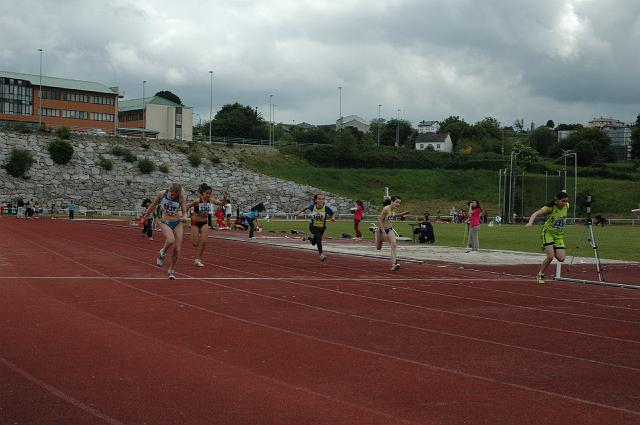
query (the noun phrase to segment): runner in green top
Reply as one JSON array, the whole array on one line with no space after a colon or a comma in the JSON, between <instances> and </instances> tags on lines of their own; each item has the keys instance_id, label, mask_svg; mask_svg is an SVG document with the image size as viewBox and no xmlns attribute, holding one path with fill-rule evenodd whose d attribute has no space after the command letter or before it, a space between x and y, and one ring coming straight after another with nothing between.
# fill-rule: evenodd
<instances>
[{"instance_id":1,"label":"runner in green top","mask_svg":"<svg viewBox=\"0 0 640 425\"><path fill-rule=\"evenodd\" d=\"M525 228L531 227L538 216L546 216L541 233L542 247L546 252L546 257L542 264L536 279L538 283L544 283L544 272L555 257L560 262L565 261L565 245L563 237L567 214L569 209L568 196L566 192L562 191L556 195L554 199L539 210L532 214Z\"/></svg>"}]
</instances>

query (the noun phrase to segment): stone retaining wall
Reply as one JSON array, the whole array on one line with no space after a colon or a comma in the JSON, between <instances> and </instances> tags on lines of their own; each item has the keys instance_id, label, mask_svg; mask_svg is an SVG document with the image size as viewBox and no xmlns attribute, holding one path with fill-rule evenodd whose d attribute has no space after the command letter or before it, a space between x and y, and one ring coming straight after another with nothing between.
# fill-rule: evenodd
<instances>
[{"instance_id":1,"label":"stone retaining wall","mask_svg":"<svg viewBox=\"0 0 640 425\"><path fill-rule=\"evenodd\" d=\"M206 155L216 155L221 162L215 163L205 157L197 168L190 164L185 153L190 145L186 142L150 140L146 141L109 137L74 136L70 141L74 148L74 156L68 164L58 165L51 160L47 147L56 136L45 134L25 134L0 130L0 202L15 202L18 197L37 200L43 205L54 203L59 207L65 207L71 198L82 209L111 210L131 210L136 208L145 197L150 198L173 182L182 183L188 199L194 199L199 184L206 182L214 188L214 196L220 198L224 190L229 191L234 210L238 205L243 211L260 202L264 202L267 208L283 212L290 212L301 209L321 189L294 183L239 168L236 157L228 153L235 149L270 149L263 147L228 148L223 145L206 145L196 147ZM35 162L27 174L28 178L16 178L8 174L4 167L13 148L26 149L32 152ZM140 173L137 162L130 163L110 153L115 145L127 148L140 159L148 158L158 166L165 163L170 166L167 174L157 170L149 174ZM328 202L340 213L347 213L352 204L351 200L327 193ZM100 155L113 161L113 169L108 171L97 165Z\"/></svg>"}]
</instances>

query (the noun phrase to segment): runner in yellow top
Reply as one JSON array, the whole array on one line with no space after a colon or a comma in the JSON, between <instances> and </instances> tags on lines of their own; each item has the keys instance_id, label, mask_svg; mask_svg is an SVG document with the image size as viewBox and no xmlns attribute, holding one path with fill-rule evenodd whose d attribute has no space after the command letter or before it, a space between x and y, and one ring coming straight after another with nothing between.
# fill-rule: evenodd
<instances>
[{"instance_id":1,"label":"runner in yellow top","mask_svg":"<svg viewBox=\"0 0 640 425\"><path fill-rule=\"evenodd\" d=\"M564 191L557 194L554 199L539 210L532 214L525 228L531 227L538 216L546 216L541 232L542 246L547 255L541 266L540 270L536 278L538 283L544 283L544 273L546 269L555 257L560 262L565 261L565 245L563 237L567 214L570 206L568 202L568 194Z\"/></svg>"}]
</instances>

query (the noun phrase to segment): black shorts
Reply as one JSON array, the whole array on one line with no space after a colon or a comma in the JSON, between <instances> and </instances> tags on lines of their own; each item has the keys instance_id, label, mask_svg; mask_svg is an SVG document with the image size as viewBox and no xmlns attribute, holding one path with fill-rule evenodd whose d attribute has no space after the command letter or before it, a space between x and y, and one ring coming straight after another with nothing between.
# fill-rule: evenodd
<instances>
[{"instance_id":1,"label":"black shorts","mask_svg":"<svg viewBox=\"0 0 640 425\"><path fill-rule=\"evenodd\" d=\"M205 225L207 225L207 222L205 221L203 222L198 222L192 223L192 227L193 226L199 227L197 228L200 229Z\"/></svg>"}]
</instances>

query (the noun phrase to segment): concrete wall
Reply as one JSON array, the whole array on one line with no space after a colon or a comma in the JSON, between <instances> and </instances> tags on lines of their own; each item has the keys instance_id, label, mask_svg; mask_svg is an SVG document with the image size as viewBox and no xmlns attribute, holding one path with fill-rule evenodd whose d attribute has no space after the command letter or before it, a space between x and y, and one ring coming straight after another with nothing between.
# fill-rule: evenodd
<instances>
[{"instance_id":1,"label":"concrete wall","mask_svg":"<svg viewBox=\"0 0 640 425\"><path fill-rule=\"evenodd\" d=\"M66 206L71 197L80 208L104 210L131 210L138 206L144 198L153 196L173 182L181 183L189 200L194 199L197 188L203 181L214 187L214 196L221 197L224 190L229 192L234 208L238 205L245 210L260 202L264 202L267 207L286 212L298 210L308 203L319 189L294 183L249 171L238 167L235 160L224 152L229 149L269 149L264 147L225 148L224 145L202 146L203 150L211 149L222 161L216 164L205 158L197 169L190 165L186 155L176 148L187 145L176 141L146 141L149 147L145 149L138 140L109 137L77 137L69 141L74 145L74 156L67 165L53 164L46 147L55 137L51 135L27 134L0 131L0 201L14 201L19 197L39 200L41 204L49 205L53 202L60 206ZM26 149L31 151L35 161L28 173L28 179L16 178L9 175L3 166L13 148ZM115 145L130 149L139 159L148 158L158 165L166 162L171 170L166 174L157 170L149 174L142 174L135 163L129 163L109 153ZM329 202L340 213L347 213L349 208L353 206L352 201L326 192ZM113 161L114 167L109 172L97 165L100 155Z\"/></svg>"}]
</instances>

